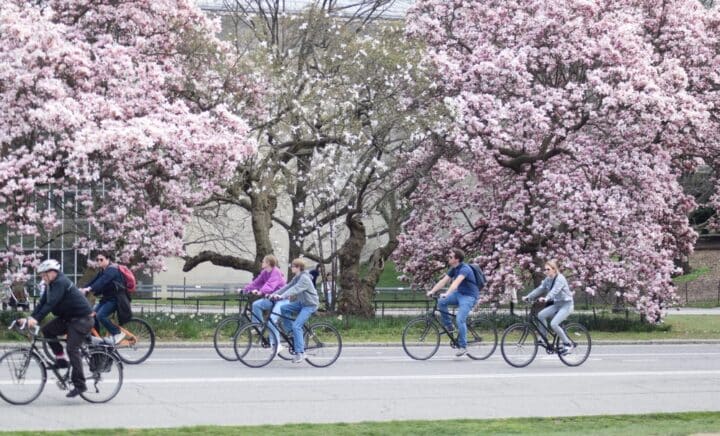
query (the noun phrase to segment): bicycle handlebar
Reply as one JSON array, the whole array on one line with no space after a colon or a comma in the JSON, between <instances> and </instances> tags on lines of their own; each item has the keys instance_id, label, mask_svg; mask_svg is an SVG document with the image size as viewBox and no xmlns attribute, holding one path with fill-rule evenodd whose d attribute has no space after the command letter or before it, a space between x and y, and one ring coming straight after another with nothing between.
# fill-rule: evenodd
<instances>
[{"instance_id":1,"label":"bicycle handlebar","mask_svg":"<svg viewBox=\"0 0 720 436\"><path fill-rule=\"evenodd\" d=\"M26 329L27 323L27 322L20 324L19 325L18 320L14 320L10 325L7 330L13 330L13 329L19 332L21 332ZM40 330L40 328L37 324L33 329L35 331L32 331L28 330L28 332L34 336L37 336Z\"/></svg>"}]
</instances>

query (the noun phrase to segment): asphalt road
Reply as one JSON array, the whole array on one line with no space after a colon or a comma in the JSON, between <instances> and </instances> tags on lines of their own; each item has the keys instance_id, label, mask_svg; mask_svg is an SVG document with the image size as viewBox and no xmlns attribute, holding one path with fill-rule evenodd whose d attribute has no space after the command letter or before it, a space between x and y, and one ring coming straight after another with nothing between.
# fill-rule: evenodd
<instances>
[{"instance_id":1,"label":"asphalt road","mask_svg":"<svg viewBox=\"0 0 720 436\"><path fill-rule=\"evenodd\" d=\"M527 368L515 369L505 364L499 350L486 362L455 358L446 346L430 361L412 361L397 347L346 347L341 357L333 366L323 369L277 360L260 369L247 368L239 363L219 360L212 349L157 349L151 359L142 365L125 367L125 382L119 395L108 404L92 406L80 399L69 399L50 381L39 399L27 406L13 406L0 401L0 430L15 430L222 425L341 422L421 419L484 418L612 414L693 411L720 411L720 346L716 344L687 345L596 345L587 363L578 368L565 367L555 356L541 355Z\"/></svg>"}]
</instances>

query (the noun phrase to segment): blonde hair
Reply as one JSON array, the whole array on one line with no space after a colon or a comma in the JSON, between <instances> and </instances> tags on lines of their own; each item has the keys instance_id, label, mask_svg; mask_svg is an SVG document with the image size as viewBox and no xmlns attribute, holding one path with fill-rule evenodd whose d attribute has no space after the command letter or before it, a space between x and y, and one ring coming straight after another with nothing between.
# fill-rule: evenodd
<instances>
[{"instance_id":1,"label":"blonde hair","mask_svg":"<svg viewBox=\"0 0 720 436\"><path fill-rule=\"evenodd\" d=\"M545 266L549 266L550 267L557 273L561 272L560 271L559 265L557 260L554 259L546 261Z\"/></svg>"},{"instance_id":2,"label":"blonde hair","mask_svg":"<svg viewBox=\"0 0 720 436\"><path fill-rule=\"evenodd\" d=\"M306 268L306 264L304 260L300 258L297 258L292 261L291 265L294 266L298 267L301 271L304 271Z\"/></svg>"},{"instance_id":3,"label":"blonde hair","mask_svg":"<svg viewBox=\"0 0 720 436\"><path fill-rule=\"evenodd\" d=\"M273 255L267 255L262 259L266 262L272 267L276 267L278 264L278 259Z\"/></svg>"}]
</instances>

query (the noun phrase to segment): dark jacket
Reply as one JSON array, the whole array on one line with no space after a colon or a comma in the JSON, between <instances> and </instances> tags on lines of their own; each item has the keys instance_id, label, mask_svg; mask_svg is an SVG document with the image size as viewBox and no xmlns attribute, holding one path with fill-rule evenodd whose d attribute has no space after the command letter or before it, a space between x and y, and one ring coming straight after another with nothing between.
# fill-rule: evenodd
<instances>
[{"instance_id":1,"label":"dark jacket","mask_svg":"<svg viewBox=\"0 0 720 436\"><path fill-rule=\"evenodd\" d=\"M119 292L124 292L124 278L116 264L111 264L103 270L99 272L91 282L87 285L96 296L102 296L101 300L115 299Z\"/></svg>"},{"instance_id":2,"label":"dark jacket","mask_svg":"<svg viewBox=\"0 0 720 436\"><path fill-rule=\"evenodd\" d=\"M63 273L58 273L57 277L43 293L39 302L31 316L40 323L51 311L57 317L67 321L76 318L88 316L92 313L92 309L88 301L85 297L69 279Z\"/></svg>"}]
</instances>

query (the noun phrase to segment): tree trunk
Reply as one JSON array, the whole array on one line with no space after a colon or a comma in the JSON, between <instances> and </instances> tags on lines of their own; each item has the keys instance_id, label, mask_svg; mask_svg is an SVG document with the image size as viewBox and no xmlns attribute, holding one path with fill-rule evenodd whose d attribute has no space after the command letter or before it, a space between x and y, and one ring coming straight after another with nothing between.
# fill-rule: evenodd
<instances>
[{"instance_id":1,"label":"tree trunk","mask_svg":"<svg viewBox=\"0 0 720 436\"><path fill-rule=\"evenodd\" d=\"M374 288L370 289L360 285L360 257L366 242L366 232L360 216L354 214L346 216L346 225L350 233L347 239L339 250L338 255L340 266L338 309L342 314L350 314L368 317L374 316L374 308L372 302Z\"/></svg>"}]
</instances>

